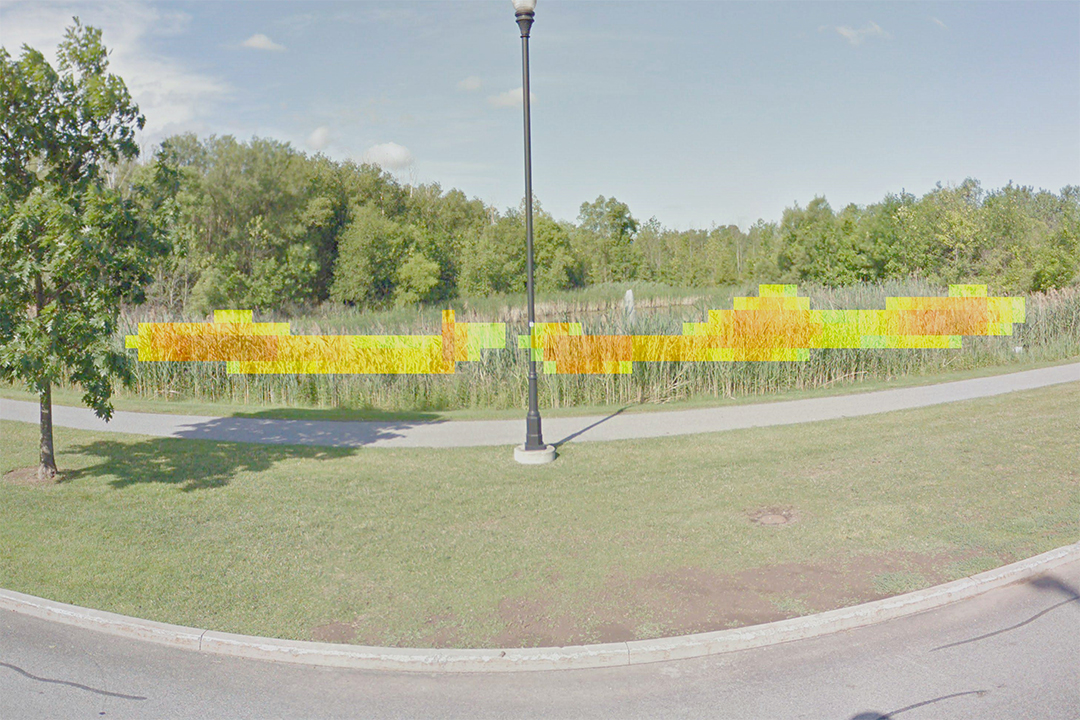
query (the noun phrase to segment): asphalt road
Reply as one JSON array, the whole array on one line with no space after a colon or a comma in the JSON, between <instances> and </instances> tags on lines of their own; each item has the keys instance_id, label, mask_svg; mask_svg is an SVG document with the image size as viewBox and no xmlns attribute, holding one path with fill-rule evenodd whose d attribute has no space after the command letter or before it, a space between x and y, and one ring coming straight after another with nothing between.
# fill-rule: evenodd
<instances>
[{"instance_id":1,"label":"asphalt road","mask_svg":"<svg viewBox=\"0 0 1080 720\"><path fill-rule=\"evenodd\" d=\"M1000 718L1069 720L1080 717L1080 561L1043 575L935 610L819 638L703 658L620 668L496 674L406 674L314 668L227 658L147 644L7 613L0 614L0 719L73 718L694 718L846 720Z\"/></svg>"},{"instance_id":2,"label":"asphalt road","mask_svg":"<svg viewBox=\"0 0 1080 720\"><path fill-rule=\"evenodd\" d=\"M644 413L616 413L606 416L543 418L544 440L557 445L572 441L600 441L715 432L753 427L791 424L874 414L989 396L1080 380L1080 362L982 378L840 396L714 408ZM54 425L90 430L124 432L155 436L277 444L299 444L345 447L439 447L516 445L525 438L524 420L458 421L426 422L390 421L347 422L207 417L124 412L117 411L109 424L97 419L90 409L54 406ZM39 421L39 406L35 403L1 399L0 418L35 423Z\"/></svg>"}]
</instances>

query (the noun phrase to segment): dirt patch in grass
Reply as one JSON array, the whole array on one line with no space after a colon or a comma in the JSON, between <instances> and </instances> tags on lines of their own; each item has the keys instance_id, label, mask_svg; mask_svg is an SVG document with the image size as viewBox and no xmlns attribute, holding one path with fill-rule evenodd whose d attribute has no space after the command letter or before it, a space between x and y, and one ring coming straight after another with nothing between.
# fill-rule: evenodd
<instances>
[{"instance_id":1,"label":"dirt patch in grass","mask_svg":"<svg viewBox=\"0 0 1080 720\"><path fill-rule=\"evenodd\" d=\"M493 645L497 647L541 647L577 644L581 633L581 620L567 615L552 617L551 612L552 599L548 591L533 597L506 598L499 603L498 617L505 625L504 630L495 637Z\"/></svg>"},{"instance_id":2,"label":"dirt patch in grass","mask_svg":"<svg viewBox=\"0 0 1080 720\"><path fill-rule=\"evenodd\" d=\"M747 512L747 516L751 523L758 525L778 527L783 527L796 523L800 518L799 513L792 506L769 506L760 508Z\"/></svg>"},{"instance_id":3,"label":"dirt patch in grass","mask_svg":"<svg viewBox=\"0 0 1080 720\"><path fill-rule=\"evenodd\" d=\"M557 578L532 594L502 599L496 611L503 628L486 647L541 647L613 642L682 635L755 625L858 604L949 581L951 568L974 558L970 552L928 554L893 552L819 564L783 564L726 574L697 567L684 567L634 578L620 572L612 573L598 590L571 604L578 609L573 613L557 610L566 606ZM458 647L458 618L447 615L428 620L429 633L413 642L420 647L447 648ZM378 645L387 643L370 632L358 639L353 623L333 623L315 628L311 635L316 640Z\"/></svg>"},{"instance_id":4,"label":"dirt patch in grass","mask_svg":"<svg viewBox=\"0 0 1080 720\"><path fill-rule=\"evenodd\" d=\"M14 485L25 486L42 486L44 487L53 486L59 483L63 480L63 476L59 474L52 478L47 478L43 479L38 477L38 466L31 466L10 471L2 476L3 481Z\"/></svg>"},{"instance_id":5,"label":"dirt patch in grass","mask_svg":"<svg viewBox=\"0 0 1080 720\"><path fill-rule=\"evenodd\" d=\"M318 626L312 629L312 639L319 642L345 643L349 643L353 642L356 636L356 629L353 624L342 622L335 622L324 625Z\"/></svg>"},{"instance_id":6,"label":"dirt patch in grass","mask_svg":"<svg viewBox=\"0 0 1080 720\"><path fill-rule=\"evenodd\" d=\"M911 552L893 552L819 564L783 564L726 574L695 567L680 568L635 578L617 574L610 577L596 599L598 623L580 635L592 635L598 643L697 633L759 624L875 600L947 581L949 567L971 557L971 553L920 554ZM907 582L902 587L895 581L900 577ZM618 631L609 630L618 624Z\"/></svg>"},{"instance_id":7,"label":"dirt patch in grass","mask_svg":"<svg viewBox=\"0 0 1080 720\"><path fill-rule=\"evenodd\" d=\"M452 613L445 613L428 619L425 624L429 632L420 639L421 647L433 647L437 648L460 647L466 646L460 639L460 631L461 619Z\"/></svg>"}]
</instances>

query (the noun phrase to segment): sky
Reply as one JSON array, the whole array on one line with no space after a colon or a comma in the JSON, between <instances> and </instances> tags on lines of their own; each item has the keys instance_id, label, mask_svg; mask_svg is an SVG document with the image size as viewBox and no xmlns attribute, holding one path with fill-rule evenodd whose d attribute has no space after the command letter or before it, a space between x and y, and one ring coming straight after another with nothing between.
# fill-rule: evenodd
<instances>
[{"instance_id":1,"label":"sky","mask_svg":"<svg viewBox=\"0 0 1080 720\"><path fill-rule=\"evenodd\" d=\"M530 47L534 192L544 210L560 219L575 220L581 203L605 195L627 203L635 217L678 230L779 220L784 208L824 195L834 208L873 203L902 190L921 196L939 184L955 185L972 176L988 190L1011 183L1052 190L1080 183L1080 2L722 2L538 0ZM4 0L0 2L0 44L16 57L25 42L50 58L72 16L102 29L113 71L124 79L147 120L140 140L146 150L175 132L271 138L335 160L376 161L405 183L438 183L501 208L517 207L524 194L520 41L511 1L405 2L322 1L56 2Z\"/></svg>"}]
</instances>

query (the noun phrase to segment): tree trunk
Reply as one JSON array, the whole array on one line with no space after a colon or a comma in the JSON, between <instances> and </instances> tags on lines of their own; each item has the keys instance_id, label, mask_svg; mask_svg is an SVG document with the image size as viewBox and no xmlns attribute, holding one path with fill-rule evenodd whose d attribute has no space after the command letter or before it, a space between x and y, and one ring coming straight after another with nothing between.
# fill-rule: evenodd
<instances>
[{"instance_id":1,"label":"tree trunk","mask_svg":"<svg viewBox=\"0 0 1080 720\"><path fill-rule=\"evenodd\" d=\"M57 472L54 455L53 432L51 408L51 382L47 379L38 383L40 406L40 461L37 475L40 480L52 480L56 478ZM45 306L46 299L42 280L40 275L35 278L35 317L40 316Z\"/></svg>"},{"instance_id":2,"label":"tree trunk","mask_svg":"<svg viewBox=\"0 0 1080 720\"><path fill-rule=\"evenodd\" d=\"M50 480L55 479L57 472L54 455L53 430L51 407L51 385L47 380L39 392L40 402L40 460L37 477L41 480Z\"/></svg>"}]
</instances>

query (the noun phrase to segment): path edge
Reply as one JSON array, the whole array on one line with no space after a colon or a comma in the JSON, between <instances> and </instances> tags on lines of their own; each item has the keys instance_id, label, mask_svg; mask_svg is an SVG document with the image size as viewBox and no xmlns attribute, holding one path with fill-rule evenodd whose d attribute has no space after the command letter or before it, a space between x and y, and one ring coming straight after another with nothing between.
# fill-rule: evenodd
<instances>
[{"instance_id":1,"label":"path edge","mask_svg":"<svg viewBox=\"0 0 1080 720\"><path fill-rule=\"evenodd\" d=\"M923 612L1009 585L1080 559L1080 541L1006 566L934 587L845 608L760 625L667 638L578 646L534 648L456 649L387 648L245 636L167 624L61 603L0 588L0 610L135 640L217 655L316 666L403 672L507 672L612 667L700 657L821 636Z\"/></svg>"}]
</instances>

